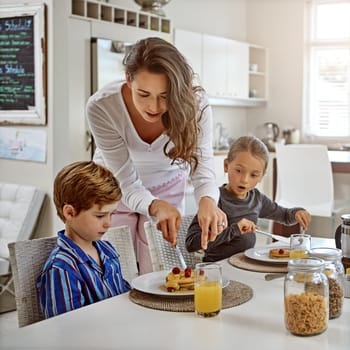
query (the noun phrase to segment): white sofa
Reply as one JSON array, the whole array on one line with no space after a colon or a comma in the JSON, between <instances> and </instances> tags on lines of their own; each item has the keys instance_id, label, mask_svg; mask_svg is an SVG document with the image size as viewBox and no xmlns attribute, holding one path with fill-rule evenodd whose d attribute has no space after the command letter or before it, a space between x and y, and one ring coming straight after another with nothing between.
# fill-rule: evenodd
<instances>
[{"instance_id":1,"label":"white sofa","mask_svg":"<svg viewBox=\"0 0 350 350\"><path fill-rule=\"evenodd\" d=\"M10 272L8 243L20 240L32 239L36 225L45 200L45 192L31 186L0 182L0 312L8 311L14 308L12 277ZM7 300L10 295L11 301Z\"/></svg>"}]
</instances>

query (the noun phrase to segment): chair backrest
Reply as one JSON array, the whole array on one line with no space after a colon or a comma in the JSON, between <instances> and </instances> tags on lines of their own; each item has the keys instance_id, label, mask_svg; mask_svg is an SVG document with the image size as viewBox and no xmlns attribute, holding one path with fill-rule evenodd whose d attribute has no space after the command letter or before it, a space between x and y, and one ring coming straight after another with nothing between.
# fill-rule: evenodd
<instances>
[{"instance_id":1,"label":"chair backrest","mask_svg":"<svg viewBox=\"0 0 350 350\"><path fill-rule=\"evenodd\" d=\"M41 311L37 294L36 281L40 273L41 269L55 245L58 237L47 237L49 238L44 238L13 242L8 245L10 256L11 269L13 274L15 290L18 322L19 327L21 327L43 320L44 317Z\"/></svg>"},{"instance_id":2,"label":"chair backrest","mask_svg":"<svg viewBox=\"0 0 350 350\"><path fill-rule=\"evenodd\" d=\"M20 240L24 240L31 239L34 233L46 196L44 192L32 186L21 185L6 183L0 183L0 258L8 259L9 255L8 246L7 248L8 243ZM5 273L9 271L1 271Z\"/></svg>"},{"instance_id":3,"label":"chair backrest","mask_svg":"<svg viewBox=\"0 0 350 350\"><path fill-rule=\"evenodd\" d=\"M176 266L180 266L179 258L177 256L175 250L171 247L170 243L165 240L164 239L161 232L156 227L156 222L148 221L144 223L145 232L149 248L152 262L153 271L169 270ZM193 219L193 215L183 216L180 229L177 235L178 239L178 245L183 255L187 265L192 268L194 267L196 263L201 262L201 258L194 253L187 252L185 245L185 240L188 228Z\"/></svg>"},{"instance_id":4,"label":"chair backrest","mask_svg":"<svg viewBox=\"0 0 350 350\"><path fill-rule=\"evenodd\" d=\"M311 215L330 217L332 216L334 196L333 179L331 164L329 160L327 147L323 145L298 144L296 145L276 145L277 179L277 187L276 202L283 206L288 207L301 206L309 211Z\"/></svg>"},{"instance_id":5,"label":"chair backrest","mask_svg":"<svg viewBox=\"0 0 350 350\"><path fill-rule=\"evenodd\" d=\"M103 238L111 243L116 249L120 255L120 262L123 276L127 281L131 282L133 278L138 277L138 271L137 262L129 226L123 225L124 226L111 227L105 234Z\"/></svg>"},{"instance_id":6,"label":"chair backrest","mask_svg":"<svg viewBox=\"0 0 350 350\"><path fill-rule=\"evenodd\" d=\"M36 286L36 282L43 266L57 242L57 237L48 237L46 238L34 239L30 240L13 242L8 245L10 256L11 269L14 279L15 293L19 328L42 320L45 318L41 311ZM120 262L124 278L129 281L133 278L137 276L138 272L134 250L131 238L130 230L128 226L112 227L103 238L108 240L117 250L120 255Z\"/></svg>"}]
</instances>

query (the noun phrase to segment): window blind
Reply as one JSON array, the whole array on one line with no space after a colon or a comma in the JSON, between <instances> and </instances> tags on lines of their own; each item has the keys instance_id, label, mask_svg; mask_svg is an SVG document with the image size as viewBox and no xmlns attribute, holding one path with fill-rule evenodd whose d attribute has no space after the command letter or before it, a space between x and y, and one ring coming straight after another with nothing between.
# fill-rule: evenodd
<instances>
[{"instance_id":1,"label":"window blind","mask_svg":"<svg viewBox=\"0 0 350 350\"><path fill-rule=\"evenodd\" d=\"M350 136L350 20L350 1L334 1L328 2L313 1L309 13L309 43L308 47L309 57L309 81L307 123L306 132L313 136L326 137L345 138Z\"/></svg>"}]
</instances>

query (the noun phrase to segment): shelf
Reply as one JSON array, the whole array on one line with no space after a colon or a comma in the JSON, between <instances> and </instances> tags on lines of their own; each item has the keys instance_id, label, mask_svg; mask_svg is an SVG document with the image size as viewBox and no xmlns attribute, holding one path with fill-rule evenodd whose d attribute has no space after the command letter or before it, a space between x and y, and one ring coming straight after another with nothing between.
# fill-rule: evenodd
<instances>
[{"instance_id":1,"label":"shelf","mask_svg":"<svg viewBox=\"0 0 350 350\"><path fill-rule=\"evenodd\" d=\"M87 20L93 20L116 23L128 26L170 34L171 32L171 23L170 19L151 14L145 12L133 11L121 8L119 6L101 2L96 0L71 0L71 15L75 17Z\"/></svg>"},{"instance_id":2,"label":"shelf","mask_svg":"<svg viewBox=\"0 0 350 350\"><path fill-rule=\"evenodd\" d=\"M230 98L209 96L208 98L210 105L215 106L220 106L241 107L258 107L263 106L265 105L267 101L266 99L258 98L245 98L247 99L239 98Z\"/></svg>"},{"instance_id":3,"label":"shelf","mask_svg":"<svg viewBox=\"0 0 350 350\"><path fill-rule=\"evenodd\" d=\"M249 71L249 74L252 75L261 76L265 76L265 73L263 72L259 72Z\"/></svg>"},{"instance_id":4,"label":"shelf","mask_svg":"<svg viewBox=\"0 0 350 350\"><path fill-rule=\"evenodd\" d=\"M266 101L268 98L268 52L266 48L256 45L250 44L249 49L249 95L253 101Z\"/></svg>"}]
</instances>

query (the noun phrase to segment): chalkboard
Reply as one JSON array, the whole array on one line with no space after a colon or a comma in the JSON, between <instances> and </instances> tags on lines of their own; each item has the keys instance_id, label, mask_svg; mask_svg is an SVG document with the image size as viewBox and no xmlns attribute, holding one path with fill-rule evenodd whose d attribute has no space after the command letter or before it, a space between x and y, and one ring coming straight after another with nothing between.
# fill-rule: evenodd
<instances>
[{"instance_id":1,"label":"chalkboard","mask_svg":"<svg viewBox=\"0 0 350 350\"><path fill-rule=\"evenodd\" d=\"M45 46L44 5L38 5L36 6L25 6L22 8L9 9L9 8L0 9L0 123L5 124L46 124L45 110L46 92Z\"/></svg>"},{"instance_id":2,"label":"chalkboard","mask_svg":"<svg viewBox=\"0 0 350 350\"><path fill-rule=\"evenodd\" d=\"M0 18L0 110L11 110L15 109L22 110L27 110L34 107L35 103L35 90L34 69L35 65L34 48L34 34L33 29L34 19L33 15L24 17Z\"/></svg>"}]
</instances>

